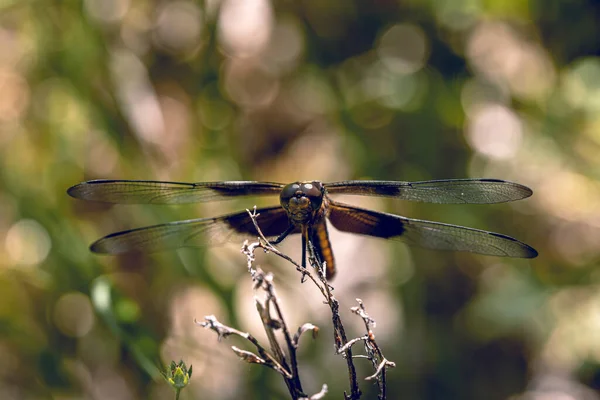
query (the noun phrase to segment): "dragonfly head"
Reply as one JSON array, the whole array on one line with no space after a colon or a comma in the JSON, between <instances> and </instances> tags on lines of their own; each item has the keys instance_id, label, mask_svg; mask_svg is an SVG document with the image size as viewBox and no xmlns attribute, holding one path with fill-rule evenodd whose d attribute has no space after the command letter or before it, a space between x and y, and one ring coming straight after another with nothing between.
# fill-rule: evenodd
<instances>
[{"instance_id":1,"label":"dragonfly head","mask_svg":"<svg viewBox=\"0 0 600 400\"><path fill-rule=\"evenodd\" d=\"M282 190L280 196L280 200L281 206L285 209L292 220L299 223L309 222L320 208L323 202L324 192L324 187L320 182L316 181L310 182L297 182L286 185Z\"/></svg>"}]
</instances>

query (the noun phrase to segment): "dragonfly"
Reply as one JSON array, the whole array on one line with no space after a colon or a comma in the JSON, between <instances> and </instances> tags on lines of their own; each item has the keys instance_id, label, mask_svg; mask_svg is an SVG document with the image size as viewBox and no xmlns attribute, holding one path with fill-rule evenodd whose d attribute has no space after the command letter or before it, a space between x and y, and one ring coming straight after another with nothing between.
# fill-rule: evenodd
<instances>
[{"instance_id":1,"label":"dragonfly","mask_svg":"<svg viewBox=\"0 0 600 400\"><path fill-rule=\"evenodd\" d=\"M539 254L534 248L512 237L498 233L455 225L405 217L349 205L331 199L330 195L356 195L385 197L412 201L445 204L488 204L508 202L523 199L532 195L532 190L524 185L499 179L446 179L415 182L364 180L352 180L324 183L317 181L300 181L288 184L253 181L225 181L192 183L140 180L90 180L73 186L66 191L72 197L85 200L118 204L180 204L224 200L248 196L279 196L280 205L257 209L259 228L272 244L278 244L291 234L302 234L302 266L306 267L307 250L326 266L326 279L332 279L337 271L326 221L340 231L400 241L410 245L437 250L468 252L500 257L533 258ZM216 217L185 220L111 233L90 245L91 252L112 255L134 252L151 252L189 247L223 244L237 238L257 237L259 233L247 210Z\"/></svg>"}]
</instances>

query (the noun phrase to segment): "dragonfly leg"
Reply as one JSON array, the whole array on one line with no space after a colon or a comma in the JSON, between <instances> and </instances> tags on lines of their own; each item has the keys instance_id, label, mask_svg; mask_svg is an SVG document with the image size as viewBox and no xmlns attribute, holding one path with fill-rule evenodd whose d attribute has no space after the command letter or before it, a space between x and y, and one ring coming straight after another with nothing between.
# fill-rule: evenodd
<instances>
[{"instance_id":1,"label":"dragonfly leg","mask_svg":"<svg viewBox=\"0 0 600 400\"><path fill-rule=\"evenodd\" d=\"M296 227L292 224L290 224L286 230L280 234L277 238L270 242L273 246L274 245L281 243L294 229Z\"/></svg>"},{"instance_id":2,"label":"dragonfly leg","mask_svg":"<svg viewBox=\"0 0 600 400\"><path fill-rule=\"evenodd\" d=\"M302 237L302 268L306 269L306 261L307 243L307 239L305 234L303 234Z\"/></svg>"}]
</instances>

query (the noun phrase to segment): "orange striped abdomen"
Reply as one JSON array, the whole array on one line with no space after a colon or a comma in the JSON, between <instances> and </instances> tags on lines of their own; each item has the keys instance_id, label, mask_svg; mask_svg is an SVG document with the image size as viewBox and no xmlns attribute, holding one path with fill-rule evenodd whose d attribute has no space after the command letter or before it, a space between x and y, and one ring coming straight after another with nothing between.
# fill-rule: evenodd
<instances>
[{"instance_id":1,"label":"orange striped abdomen","mask_svg":"<svg viewBox=\"0 0 600 400\"><path fill-rule=\"evenodd\" d=\"M336 272L335 263L332 249L325 220L322 220L322 222L315 224L312 242L316 252L321 262L326 262L326 278L329 280L333 278Z\"/></svg>"}]
</instances>

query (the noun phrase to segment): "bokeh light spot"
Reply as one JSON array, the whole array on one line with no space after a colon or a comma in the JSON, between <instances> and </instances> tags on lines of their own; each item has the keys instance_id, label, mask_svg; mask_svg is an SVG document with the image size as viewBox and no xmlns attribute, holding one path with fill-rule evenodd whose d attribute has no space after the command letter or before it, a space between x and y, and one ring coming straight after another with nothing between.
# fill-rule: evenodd
<instances>
[{"instance_id":1,"label":"bokeh light spot","mask_svg":"<svg viewBox=\"0 0 600 400\"><path fill-rule=\"evenodd\" d=\"M255 108L268 105L273 101L279 90L279 83L275 76L265 69L261 64L248 62L248 60L231 59L225 69L225 90L232 100L239 105L251 108Z\"/></svg>"},{"instance_id":2,"label":"bokeh light spot","mask_svg":"<svg viewBox=\"0 0 600 400\"><path fill-rule=\"evenodd\" d=\"M287 71L296 65L304 49L304 38L298 24L293 20L283 20L276 25L271 36L269 47L266 53L266 57L270 60L270 64L273 64L279 70Z\"/></svg>"},{"instance_id":3,"label":"bokeh light spot","mask_svg":"<svg viewBox=\"0 0 600 400\"><path fill-rule=\"evenodd\" d=\"M327 81L319 74L311 70L309 70L304 73L299 75L296 80L292 83L290 90L293 101L302 110L311 114L321 114L332 110L335 106L335 97Z\"/></svg>"},{"instance_id":4,"label":"bokeh light spot","mask_svg":"<svg viewBox=\"0 0 600 400\"><path fill-rule=\"evenodd\" d=\"M200 38L203 20L201 11L196 4L186 1L168 2L160 11L157 20L155 30L157 42L161 45L168 49L176 51L188 51L197 47L200 43Z\"/></svg>"},{"instance_id":5,"label":"bokeh light spot","mask_svg":"<svg viewBox=\"0 0 600 400\"><path fill-rule=\"evenodd\" d=\"M526 99L543 100L552 90L556 76L556 72L548 54L533 38L533 34L525 27L520 31L508 24L497 22L481 22L471 33L468 39L466 53L467 59L472 65L476 73L493 82L507 85L515 95Z\"/></svg>"},{"instance_id":6,"label":"bokeh light spot","mask_svg":"<svg viewBox=\"0 0 600 400\"><path fill-rule=\"evenodd\" d=\"M9 121L19 119L26 110L29 104L30 93L29 86L22 76L9 69L0 68L0 92L3 94L0 97L0 121Z\"/></svg>"},{"instance_id":7,"label":"bokeh light spot","mask_svg":"<svg viewBox=\"0 0 600 400\"><path fill-rule=\"evenodd\" d=\"M135 323L140 317L141 311L139 306L136 302L131 299L126 298L122 298L117 301L115 307L115 313L118 317L120 321L127 323Z\"/></svg>"},{"instance_id":8,"label":"bokeh light spot","mask_svg":"<svg viewBox=\"0 0 600 400\"><path fill-rule=\"evenodd\" d=\"M419 101L426 90L426 79L425 74L421 73L410 74L408 75L394 73L385 67L382 62L377 62L370 67L361 83L362 92L370 99L375 99L381 104L389 108L397 109L407 111L418 107Z\"/></svg>"},{"instance_id":9,"label":"bokeh light spot","mask_svg":"<svg viewBox=\"0 0 600 400\"><path fill-rule=\"evenodd\" d=\"M46 229L35 220L28 219L24 219L19 221L10 227L7 233L5 241L5 245L8 256L17 264L24 265L33 265L38 264L45 260L48 255L51 248L51 242L50 237Z\"/></svg>"},{"instance_id":10,"label":"bokeh light spot","mask_svg":"<svg viewBox=\"0 0 600 400\"><path fill-rule=\"evenodd\" d=\"M201 122L206 128L214 130L220 130L224 129L230 125L234 116L234 112L229 104L219 99L204 98L198 103L198 111Z\"/></svg>"},{"instance_id":11,"label":"bokeh light spot","mask_svg":"<svg viewBox=\"0 0 600 400\"><path fill-rule=\"evenodd\" d=\"M503 106L497 105L490 105L481 109L468 121L467 138L472 147L477 151L493 159L507 159L513 157L516 153L521 143L523 134L522 128L522 124L519 118L514 112Z\"/></svg>"},{"instance_id":12,"label":"bokeh light spot","mask_svg":"<svg viewBox=\"0 0 600 400\"><path fill-rule=\"evenodd\" d=\"M78 292L70 292L62 295L55 304L53 316L54 323L61 332L66 335L72 337L80 337L84 336L92 329L94 322L94 315L90 300L85 294Z\"/></svg>"},{"instance_id":13,"label":"bokeh light spot","mask_svg":"<svg viewBox=\"0 0 600 400\"><path fill-rule=\"evenodd\" d=\"M425 34L421 28L415 25L409 24L397 24L386 31L381 38L377 50L378 54L385 66L395 73L406 74L414 73L423 67L426 61L428 54L428 43Z\"/></svg>"},{"instance_id":14,"label":"bokeh light spot","mask_svg":"<svg viewBox=\"0 0 600 400\"><path fill-rule=\"evenodd\" d=\"M565 73L563 91L565 98L572 107L585 110L591 112L596 112L600 111L600 58L596 57L590 57L578 61Z\"/></svg>"},{"instance_id":15,"label":"bokeh light spot","mask_svg":"<svg viewBox=\"0 0 600 400\"><path fill-rule=\"evenodd\" d=\"M471 26L476 22L478 14L481 12L481 3L477 0L456 1L454 0L437 0L433 9L439 22L445 26L453 30L464 30Z\"/></svg>"},{"instance_id":16,"label":"bokeh light spot","mask_svg":"<svg viewBox=\"0 0 600 400\"><path fill-rule=\"evenodd\" d=\"M219 33L219 40L225 52L235 57L248 57L254 55L263 50L269 41L274 21L271 5L268 0L225 0L222 5L218 27Z\"/></svg>"},{"instance_id":17,"label":"bokeh light spot","mask_svg":"<svg viewBox=\"0 0 600 400\"><path fill-rule=\"evenodd\" d=\"M120 49L113 52L110 64L117 91L117 97L136 135L144 141L152 143L161 143L166 133L164 118L157 95L149 80L147 68L136 55L124 49Z\"/></svg>"},{"instance_id":18,"label":"bokeh light spot","mask_svg":"<svg viewBox=\"0 0 600 400\"><path fill-rule=\"evenodd\" d=\"M124 17L130 6L131 0L85 0L84 3L85 9L90 16L94 19L101 22L108 23L116 22Z\"/></svg>"}]
</instances>

